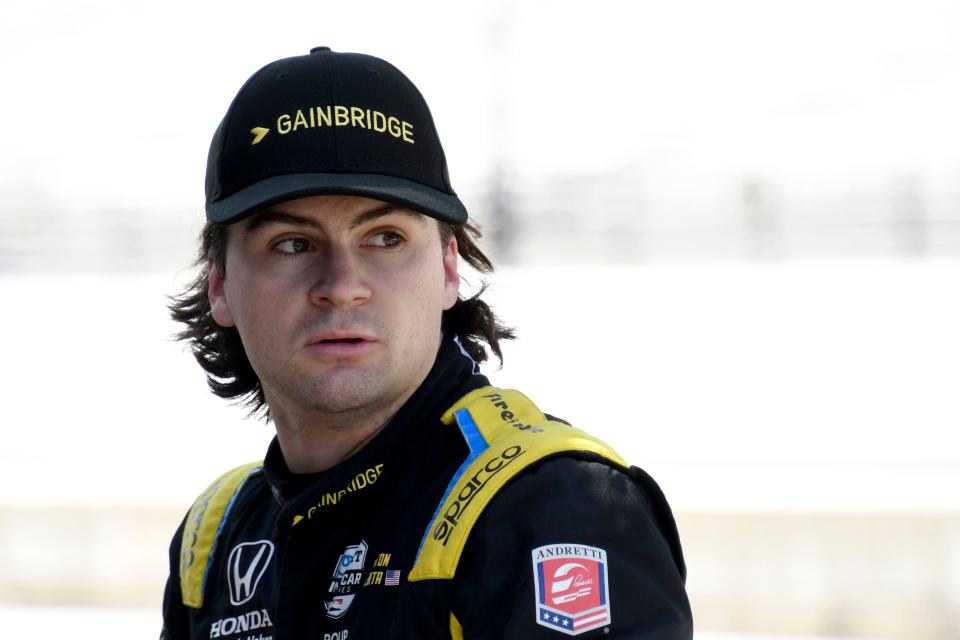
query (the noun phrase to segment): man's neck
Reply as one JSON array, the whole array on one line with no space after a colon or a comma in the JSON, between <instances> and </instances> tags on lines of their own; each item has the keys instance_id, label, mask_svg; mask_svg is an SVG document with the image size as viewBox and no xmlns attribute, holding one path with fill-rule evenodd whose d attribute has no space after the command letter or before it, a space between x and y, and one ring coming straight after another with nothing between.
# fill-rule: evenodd
<instances>
[{"instance_id":1,"label":"man's neck","mask_svg":"<svg viewBox=\"0 0 960 640\"><path fill-rule=\"evenodd\" d=\"M431 360L420 374L413 378L420 381L403 393L387 402L363 405L352 409L336 411L320 411L313 407L307 407L265 386L264 391L277 434L277 440L288 469L295 474L304 474L325 471L348 459L369 443L389 422L426 381L435 365L435 360ZM438 353L442 344L438 341Z\"/></svg>"},{"instance_id":2,"label":"man's neck","mask_svg":"<svg viewBox=\"0 0 960 640\"><path fill-rule=\"evenodd\" d=\"M388 423L412 393L399 399L385 408L375 411L342 412L334 416L323 416L321 420L315 415L305 415L271 405L271 415L276 428L278 442L288 468L295 474L315 473L327 470L348 459L370 442Z\"/></svg>"}]
</instances>

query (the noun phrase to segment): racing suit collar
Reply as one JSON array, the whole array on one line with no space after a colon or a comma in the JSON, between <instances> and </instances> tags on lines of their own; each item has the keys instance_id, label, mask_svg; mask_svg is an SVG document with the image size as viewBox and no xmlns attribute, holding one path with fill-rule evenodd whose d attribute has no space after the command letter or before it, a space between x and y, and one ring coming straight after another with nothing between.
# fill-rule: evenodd
<instances>
[{"instance_id":1,"label":"racing suit collar","mask_svg":"<svg viewBox=\"0 0 960 640\"><path fill-rule=\"evenodd\" d=\"M411 430L415 426L439 425L439 419L445 410L467 391L489 384L487 379L478 372L477 364L465 351L457 339L444 337L432 368L419 387L382 430L356 454L330 469L321 472L306 474L293 474L286 463L276 437L270 442L264 461L264 473L274 497L282 504L294 499L308 488L328 477L341 475L346 468L353 469L369 461L394 455Z\"/></svg>"}]
</instances>

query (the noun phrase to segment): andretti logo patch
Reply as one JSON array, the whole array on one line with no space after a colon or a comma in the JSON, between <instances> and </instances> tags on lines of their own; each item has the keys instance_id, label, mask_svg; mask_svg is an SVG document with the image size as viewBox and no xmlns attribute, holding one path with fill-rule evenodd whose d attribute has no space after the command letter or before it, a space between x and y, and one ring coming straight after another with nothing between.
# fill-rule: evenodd
<instances>
[{"instance_id":1,"label":"andretti logo patch","mask_svg":"<svg viewBox=\"0 0 960 640\"><path fill-rule=\"evenodd\" d=\"M606 551L602 549L578 544L553 544L537 548L532 551L537 623L569 635L577 635L610 624L611 620L607 574L608 570Z\"/></svg>"}]
</instances>

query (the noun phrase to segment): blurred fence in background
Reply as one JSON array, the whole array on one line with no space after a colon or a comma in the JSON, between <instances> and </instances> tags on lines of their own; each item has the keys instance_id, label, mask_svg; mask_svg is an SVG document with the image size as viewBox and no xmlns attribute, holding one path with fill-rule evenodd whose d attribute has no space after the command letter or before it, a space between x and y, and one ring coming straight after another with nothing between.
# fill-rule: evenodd
<instances>
[{"instance_id":1,"label":"blurred fence in background","mask_svg":"<svg viewBox=\"0 0 960 640\"><path fill-rule=\"evenodd\" d=\"M680 174L662 182L647 176L641 168L620 168L607 173L520 177L482 184L469 183L463 196L486 233L485 246L500 265L603 264L777 260L960 257L960 164L954 181L944 184L942 176L906 177L875 176L872 182L860 185L842 175L811 184L794 178L737 180L728 176ZM0 274L172 271L186 267L193 259L202 216L202 207L173 209L151 208L148 201L133 209L95 204L52 206L42 192L24 191L12 184L0 220Z\"/></svg>"}]
</instances>

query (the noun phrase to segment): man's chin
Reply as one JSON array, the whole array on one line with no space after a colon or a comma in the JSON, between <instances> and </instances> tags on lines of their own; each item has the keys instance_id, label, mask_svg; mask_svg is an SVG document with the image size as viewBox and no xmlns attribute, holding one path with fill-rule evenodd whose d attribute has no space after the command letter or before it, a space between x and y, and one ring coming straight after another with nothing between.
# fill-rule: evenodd
<instances>
[{"instance_id":1,"label":"man's chin","mask_svg":"<svg viewBox=\"0 0 960 640\"><path fill-rule=\"evenodd\" d=\"M331 413L361 411L365 409L375 410L390 403L389 394L384 387L382 379L369 372L348 368L339 368L326 374L309 389L310 403L316 410Z\"/></svg>"}]
</instances>

